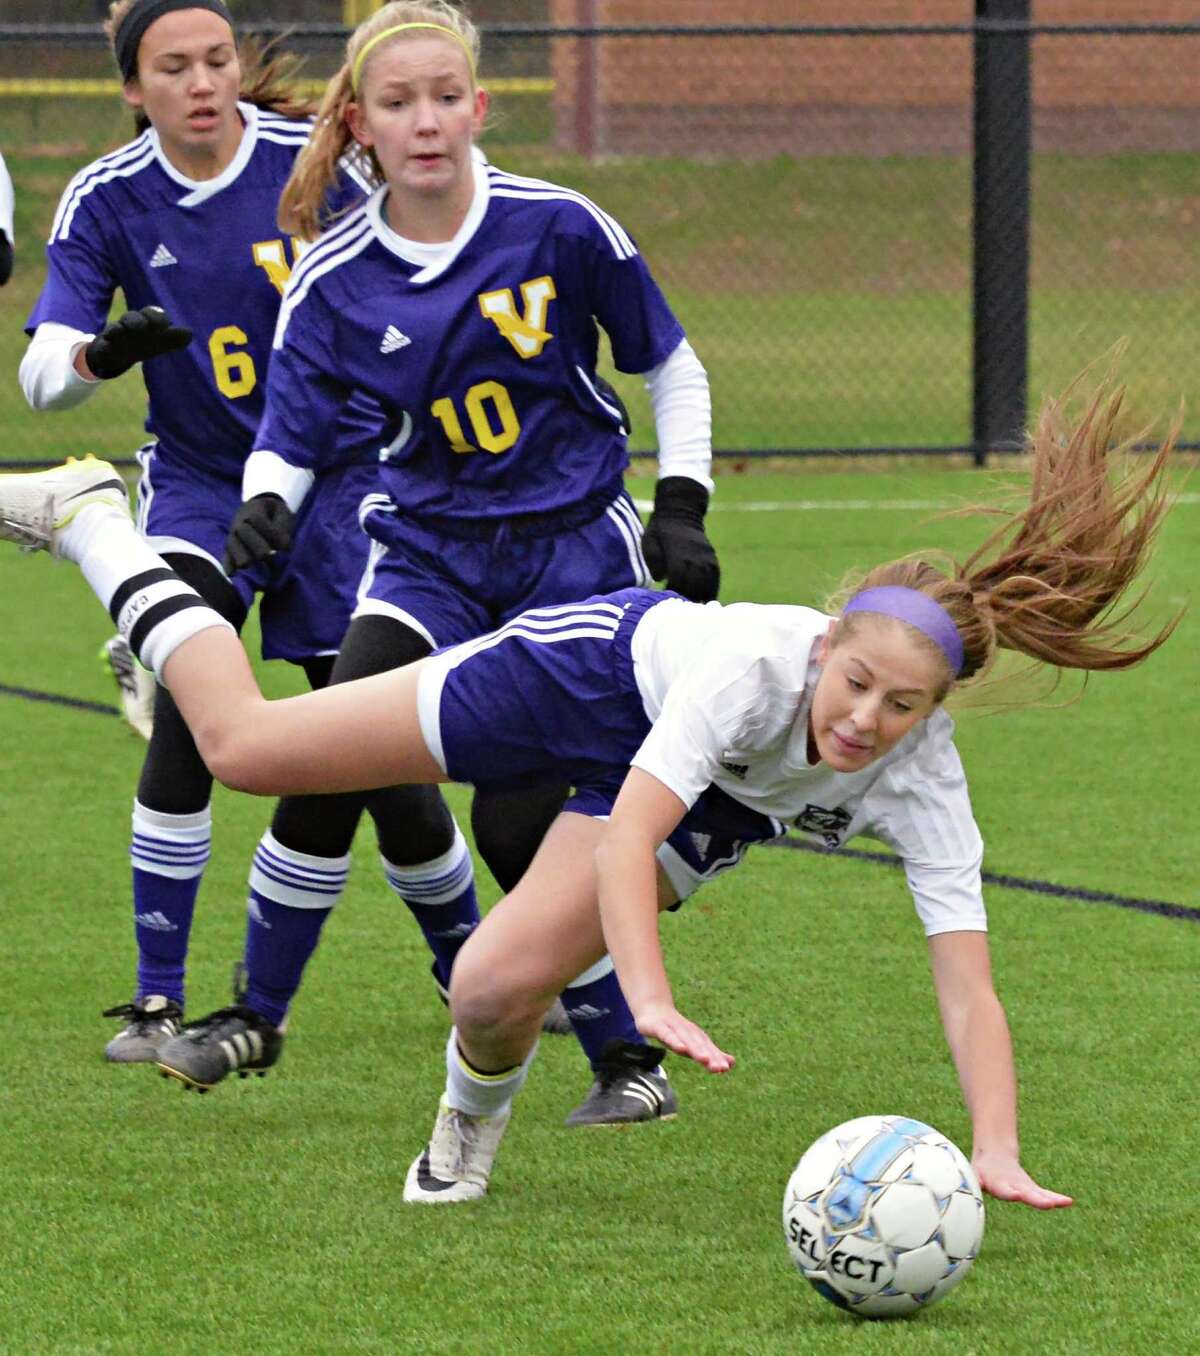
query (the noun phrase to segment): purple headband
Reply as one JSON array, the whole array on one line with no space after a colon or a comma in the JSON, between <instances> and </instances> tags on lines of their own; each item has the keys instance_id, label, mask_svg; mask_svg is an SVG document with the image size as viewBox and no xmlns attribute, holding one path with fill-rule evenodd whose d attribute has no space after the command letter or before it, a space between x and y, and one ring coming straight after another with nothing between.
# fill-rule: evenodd
<instances>
[{"instance_id":1,"label":"purple headband","mask_svg":"<svg viewBox=\"0 0 1200 1356\"><path fill-rule=\"evenodd\" d=\"M843 616L852 612L873 612L900 620L920 631L935 643L944 654L955 676L961 672L964 658L963 641L947 610L934 600L918 590L903 586L882 586L865 590L854 596L842 610Z\"/></svg>"}]
</instances>

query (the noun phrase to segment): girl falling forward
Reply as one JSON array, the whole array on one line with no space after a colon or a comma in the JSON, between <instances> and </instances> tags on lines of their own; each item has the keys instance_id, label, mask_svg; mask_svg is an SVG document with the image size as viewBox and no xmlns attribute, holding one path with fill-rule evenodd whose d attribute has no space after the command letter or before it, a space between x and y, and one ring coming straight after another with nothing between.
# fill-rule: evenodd
<instances>
[{"instance_id":1,"label":"girl falling forward","mask_svg":"<svg viewBox=\"0 0 1200 1356\"><path fill-rule=\"evenodd\" d=\"M641 1034L716 1074L733 1068L734 1056L675 1004L660 949L657 918L699 885L680 848L686 835L709 834L730 866L751 842L772 838L819 807L826 837L877 836L900 854L925 934L943 1025L973 1126L973 1164L985 1191L1041 1209L1071 1205L1071 1198L1037 1183L1019 1158L1016 1076L1006 1017L992 986L980 876L982 849L944 700L988 672L999 648L1019 652L1057 669L1123 669L1144 660L1170 636L1173 620L1149 638L1129 632L1121 602L1147 558L1167 506L1163 479L1174 437L1140 470L1113 481L1106 466L1122 396L1100 391L1073 427L1051 406L1033 435L1030 503L998 526L966 561L943 570L916 556L873 567L835 615L801 606L717 605L636 588L524 613L496 631L386 674L279 701L264 700L233 630L155 555L129 524L123 485L108 465L90 459L38 474L0 476L0 535L75 561L138 655L168 685L214 775L236 789L264 795L455 781L486 785L557 774L575 788L522 881L490 912L460 952L453 971L446 1082L431 1136L408 1170L404 1200L447 1204L485 1195L496 1150L535 1051L542 1015L565 982L609 951Z\"/></svg>"}]
</instances>

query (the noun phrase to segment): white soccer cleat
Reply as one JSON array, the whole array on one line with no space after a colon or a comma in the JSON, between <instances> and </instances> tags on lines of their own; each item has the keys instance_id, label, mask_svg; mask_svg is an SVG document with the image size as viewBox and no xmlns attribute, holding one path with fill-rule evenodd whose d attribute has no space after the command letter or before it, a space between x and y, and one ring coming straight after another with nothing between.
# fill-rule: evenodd
<instances>
[{"instance_id":1,"label":"white soccer cleat","mask_svg":"<svg viewBox=\"0 0 1200 1356\"><path fill-rule=\"evenodd\" d=\"M443 1095L429 1143L409 1168L402 1198L408 1203L442 1204L478 1200L486 1195L493 1160L510 1118L510 1107L494 1116L474 1116L450 1107Z\"/></svg>"},{"instance_id":2,"label":"white soccer cleat","mask_svg":"<svg viewBox=\"0 0 1200 1356\"><path fill-rule=\"evenodd\" d=\"M125 638L118 634L109 639L102 648L100 657L116 684L119 692L122 714L131 728L148 741L153 731L156 682L154 675L138 662Z\"/></svg>"},{"instance_id":3,"label":"white soccer cleat","mask_svg":"<svg viewBox=\"0 0 1200 1356\"><path fill-rule=\"evenodd\" d=\"M40 472L0 474L0 540L14 541L27 551L46 550L58 557L59 534L88 506L106 505L128 513L128 495L124 482L111 465L89 454L81 460L70 457L64 465Z\"/></svg>"}]
</instances>

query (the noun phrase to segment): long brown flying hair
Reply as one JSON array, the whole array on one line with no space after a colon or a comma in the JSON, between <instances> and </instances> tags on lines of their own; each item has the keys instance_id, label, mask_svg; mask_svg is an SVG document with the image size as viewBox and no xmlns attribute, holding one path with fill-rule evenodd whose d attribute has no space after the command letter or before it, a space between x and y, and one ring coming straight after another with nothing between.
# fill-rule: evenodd
<instances>
[{"instance_id":1,"label":"long brown flying hair","mask_svg":"<svg viewBox=\"0 0 1200 1356\"><path fill-rule=\"evenodd\" d=\"M1176 423L1156 451L1139 465L1131 456L1125 469L1115 475L1113 465L1138 440L1120 441L1118 430L1125 391L1107 378L1086 401L1082 415L1071 421L1065 409L1074 391L1046 406L1027 441L1032 475L1027 505L1013 512L986 506L963 510L1004 519L963 563L926 552L879 565L840 591L829 609L835 612L854 591L884 585L903 585L927 594L947 609L964 643L964 660L959 681L985 674L1000 649L1018 652L1055 668L1089 671L1125 669L1142 661L1167 640L1183 614L1177 614L1148 636L1129 624L1145 592L1125 597L1146 564L1170 502L1165 476L1179 431ZM838 623L831 638L834 645L872 614L855 612Z\"/></svg>"}]
</instances>

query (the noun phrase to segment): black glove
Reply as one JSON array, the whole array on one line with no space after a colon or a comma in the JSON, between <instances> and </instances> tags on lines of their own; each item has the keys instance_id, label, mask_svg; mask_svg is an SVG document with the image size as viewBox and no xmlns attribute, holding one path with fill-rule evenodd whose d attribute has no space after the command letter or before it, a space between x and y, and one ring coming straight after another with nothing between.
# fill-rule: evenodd
<instances>
[{"instance_id":1,"label":"black glove","mask_svg":"<svg viewBox=\"0 0 1200 1356\"><path fill-rule=\"evenodd\" d=\"M117 377L139 362L184 348L191 342L192 331L186 327L173 325L164 310L156 306L148 306L138 310L128 312L113 323L87 345L85 355L87 366L96 377L107 380Z\"/></svg>"},{"instance_id":2,"label":"black glove","mask_svg":"<svg viewBox=\"0 0 1200 1356\"><path fill-rule=\"evenodd\" d=\"M646 527L642 543L645 560L654 579L665 578L666 586L694 602L707 602L716 598L720 582L720 568L716 554L705 533L703 523L709 496L703 486L687 477L669 476L657 482L654 510Z\"/></svg>"},{"instance_id":3,"label":"black glove","mask_svg":"<svg viewBox=\"0 0 1200 1356\"><path fill-rule=\"evenodd\" d=\"M227 539L222 566L228 575L269 558L274 552L287 550L291 544L295 517L282 497L273 493L263 493L243 502L236 513Z\"/></svg>"}]
</instances>

